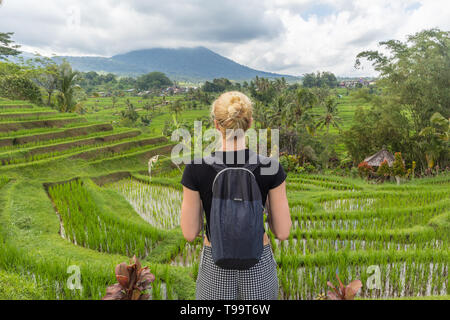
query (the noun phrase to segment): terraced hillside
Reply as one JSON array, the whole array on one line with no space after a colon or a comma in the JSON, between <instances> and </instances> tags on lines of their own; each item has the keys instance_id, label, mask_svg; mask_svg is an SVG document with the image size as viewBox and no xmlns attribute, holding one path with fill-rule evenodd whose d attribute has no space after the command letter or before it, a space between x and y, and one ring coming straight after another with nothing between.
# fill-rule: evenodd
<instances>
[{"instance_id":1,"label":"terraced hillside","mask_svg":"<svg viewBox=\"0 0 450 320\"><path fill-rule=\"evenodd\" d=\"M168 155L173 145L163 137L145 134L135 129L117 128L108 123L96 123L75 115L69 116L70 122L53 126L49 119L62 116L44 108L13 106L11 101L0 101L0 115L10 113L43 113L31 128L24 125L30 118L19 121L1 120L0 126L13 123L18 130L5 129L0 135L0 299L100 299L105 293L106 287L115 282L114 266L136 254L157 278L151 291L153 299L194 299L195 284L202 241L189 244L183 239L179 224L181 197L180 173L166 157L150 182L147 172L147 160L154 155ZM362 180L320 175L290 175L288 179L288 197L294 226L289 240L281 243L269 232L277 262L281 299L313 299L326 290L326 281L335 279L336 270L344 282L359 278L364 284L359 298L412 298L437 296L448 300L449 294L450 176L408 182L400 186L391 184L371 185ZM71 275L79 271L81 287L71 287ZM373 270L379 270L380 280L371 290Z\"/></svg>"},{"instance_id":2,"label":"terraced hillside","mask_svg":"<svg viewBox=\"0 0 450 320\"><path fill-rule=\"evenodd\" d=\"M100 298L106 284L113 282L113 266L136 252L138 245L122 251L125 244L123 233L128 233L132 242L136 236L130 229L131 223L142 232L147 232L144 253L158 256L157 244L167 242L171 245L181 240L179 234L165 233L146 225L125 201L118 201L116 196L102 201L94 197L95 206L102 203L108 206L111 215L105 219L105 226L112 224L112 230L107 226L109 240L113 230L118 230L115 240L119 247L111 255L98 254L98 248L91 245L85 249L81 240L73 244L69 242L69 232L75 228L63 222L64 212L56 210L61 203L51 197L57 192L60 180L89 181L82 184L83 191L91 180L87 178L122 170L141 171L146 169L149 156L169 154L172 144L165 137L144 134L138 129L116 128L109 122L104 123L91 121L75 114L61 114L53 110L4 100L0 102L0 219L3 224L0 233L1 248L0 257L0 269L3 277L13 288L15 279L20 279L20 284L26 283L33 293L30 297L58 299L84 298L95 299ZM160 275L154 285L154 298L172 296L171 275L183 283L184 274L169 270L163 265L153 267ZM70 291L65 286L68 264L80 266L84 279L90 279L82 291ZM14 298L11 292L0 289L0 298ZM109 250L110 246L107 242L101 242L103 250ZM89 199L89 194L81 193L81 200ZM99 212L104 212L106 208L101 208ZM73 189L70 194L75 195Z\"/></svg>"},{"instance_id":3,"label":"terraced hillside","mask_svg":"<svg viewBox=\"0 0 450 320\"><path fill-rule=\"evenodd\" d=\"M16 110L9 104L5 110L0 104L0 169L11 169L44 163L48 164L58 160L78 158L88 160L102 161L119 156L124 156L139 152L144 152L148 154L162 152L167 152L168 141L163 137L143 135L139 130L122 128L114 129L110 123L101 123L89 122L85 119L75 114L63 114L44 108L28 108L26 113L21 112L25 106L18 105Z\"/></svg>"}]
</instances>

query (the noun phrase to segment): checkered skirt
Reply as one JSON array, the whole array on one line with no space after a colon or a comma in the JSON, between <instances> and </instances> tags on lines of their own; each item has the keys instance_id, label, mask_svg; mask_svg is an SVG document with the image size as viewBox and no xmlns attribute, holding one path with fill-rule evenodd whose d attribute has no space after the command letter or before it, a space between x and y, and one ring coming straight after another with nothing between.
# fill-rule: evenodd
<instances>
[{"instance_id":1,"label":"checkered skirt","mask_svg":"<svg viewBox=\"0 0 450 320\"><path fill-rule=\"evenodd\" d=\"M278 297L278 288L277 265L270 245L265 245L259 262L254 266L247 270L231 270L223 269L215 265L212 256L212 249L208 246L204 246L202 251L197 280L196 300L276 300Z\"/></svg>"}]
</instances>

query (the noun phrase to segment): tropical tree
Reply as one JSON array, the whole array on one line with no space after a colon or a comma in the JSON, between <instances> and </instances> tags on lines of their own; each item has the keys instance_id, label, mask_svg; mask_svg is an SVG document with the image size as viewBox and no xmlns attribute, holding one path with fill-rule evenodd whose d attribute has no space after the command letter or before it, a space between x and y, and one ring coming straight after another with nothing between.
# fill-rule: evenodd
<instances>
[{"instance_id":1,"label":"tropical tree","mask_svg":"<svg viewBox=\"0 0 450 320\"><path fill-rule=\"evenodd\" d=\"M410 124L408 115L401 112L402 107L393 103L387 103L368 108L356 107L355 114L350 129L345 131L341 136L350 156L351 156L355 165L364 159L369 155L379 151L384 146L388 147L392 150L397 150L405 153L408 158L408 163L418 159L422 165L422 152L416 145L416 141L412 135L413 129Z\"/></svg>"},{"instance_id":2,"label":"tropical tree","mask_svg":"<svg viewBox=\"0 0 450 320\"><path fill-rule=\"evenodd\" d=\"M143 109L147 111L147 116L149 113L151 109L152 111L154 107L153 103L149 102L146 102L143 107Z\"/></svg>"},{"instance_id":3,"label":"tropical tree","mask_svg":"<svg viewBox=\"0 0 450 320\"><path fill-rule=\"evenodd\" d=\"M152 116L148 115L144 115L140 117L141 121L144 126L150 126L150 125L152 121Z\"/></svg>"},{"instance_id":4,"label":"tropical tree","mask_svg":"<svg viewBox=\"0 0 450 320\"><path fill-rule=\"evenodd\" d=\"M288 85L285 78L283 77L281 78L279 78L275 79L274 85L277 91L280 92L284 90L288 87Z\"/></svg>"},{"instance_id":5,"label":"tropical tree","mask_svg":"<svg viewBox=\"0 0 450 320\"><path fill-rule=\"evenodd\" d=\"M266 112L268 113L269 122L269 126L272 127L277 127L277 128L281 127L282 123L284 123L286 119L286 109L288 108L289 102L285 94L280 94L274 99L274 103L270 105Z\"/></svg>"},{"instance_id":6,"label":"tropical tree","mask_svg":"<svg viewBox=\"0 0 450 320\"><path fill-rule=\"evenodd\" d=\"M42 99L40 90L38 86L26 76L19 74L13 74L0 77L0 96L8 98L14 100L28 100L34 103L38 104L42 104Z\"/></svg>"},{"instance_id":7,"label":"tropical tree","mask_svg":"<svg viewBox=\"0 0 450 320\"><path fill-rule=\"evenodd\" d=\"M178 116L183 110L183 106L180 99L178 99L169 105L169 107L170 111L175 114L176 119L178 120Z\"/></svg>"},{"instance_id":8,"label":"tropical tree","mask_svg":"<svg viewBox=\"0 0 450 320\"><path fill-rule=\"evenodd\" d=\"M206 81L202 88L203 92L223 92L232 88L234 86L233 85L230 80L229 80L225 78L220 78L222 79L214 79L213 82Z\"/></svg>"},{"instance_id":9,"label":"tropical tree","mask_svg":"<svg viewBox=\"0 0 450 320\"><path fill-rule=\"evenodd\" d=\"M286 110L286 117L291 124L295 123L299 123L302 118L308 110L310 110L317 104L318 100L316 96L309 90L305 88L299 88L294 94L292 101L288 106Z\"/></svg>"},{"instance_id":10,"label":"tropical tree","mask_svg":"<svg viewBox=\"0 0 450 320\"><path fill-rule=\"evenodd\" d=\"M113 95L112 98L112 106L114 109L118 101L118 99L116 95Z\"/></svg>"},{"instance_id":11,"label":"tropical tree","mask_svg":"<svg viewBox=\"0 0 450 320\"><path fill-rule=\"evenodd\" d=\"M320 157L322 164L325 168L328 168L330 158L335 154L334 149L332 146L332 141L329 132L330 126L340 129L340 124L342 121L338 114L338 102L332 97L328 97L323 105L324 105L325 109L325 113L319 116L317 121L316 128L322 129L326 127L326 134L324 144L325 148L320 155Z\"/></svg>"},{"instance_id":12,"label":"tropical tree","mask_svg":"<svg viewBox=\"0 0 450 320\"><path fill-rule=\"evenodd\" d=\"M141 76L136 79L136 87L140 90L160 89L168 87L172 85L173 83L164 73L160 72L150 72L152 73L145 74Z\"/></svg>"},{"instance_id":13,"label":"tropical tree","mask_svg":"<svg viewBox=\"0 0 450 320\"><path fill-rule=\"evenodd\" d=\"M361 59L366 59L372 63L376 71L380 72L380 78L377 82L388 96L398 104L403 106L403 112L409 112L416 133L429 126L431 117L435 112L439 112L446 118L450 118L450 53L450 32L437 29L430 29L408 36L406 42L395 40L380 42L384 52L374 51L365 51L358 54L355 65L358 69L361 65Z\"/></svg>"},{"instance_id":14,"label":"tropical tree","mask_svg":"<svg viewBox=\"0 0 450 320\"><path fill-rule=\"evenodd\" d=\"M45 90L47 94L47 105L51 105L51 100L53 93L57 90L58 86L58 67L55 62L51 59L46 57L39 57L32 60L33 65L34 63L34 68L30 70L32 80Z\"/></svg>"},{"instance_id":15,"label":"tropical tree","mask_svg":"<svg viewBox=\"0 0 450 320\"><path fill-rule=\"evenodd\" d=\"M202 102L203 104L208 105L212 102L211 95L207 92L202 91L204 90L199 90L198 89L196 98ZM165 97L162 98L165 99Z\"/></svg>"},{"instance_id":16,"label":"tropical tree","mask_svg":"<svg viewBox=\"0 0 450 320\"><path fill-rule=\"evenodd\" d=\"M431 117L430 122L430 126L425 128L420 132L420 136L426 138L424 143L426 152L426 157L428 165L430 169L434 167L436 162L437 162L441 159L448 159L447 157L449 148L450 120L445 118L438 112Z\"/></svg>"},{"instance_id":17,"label":"tropical tree","mask_svg":"<svg viewBox=\"0 0 450 320\"><path fill-rule=\"evenodd\" d=\"M402 156L403 155L399 152L395 153L395 158L393 163L392 172L392 173L395 177L398 185L400 184L400 178L404 176L405 176L406 172L407 172L405 166Z\"/></svg>"},{"instance_id":18,"label":"tropical tree","mask_svg":"<svg viewBox=\"0 0 450 320\"><path fill-rule=\"evenodd\" d=\"M338 116L339 112L338 111L338 107L339 103L332 97L329 97L324 104L325 109L325 113L320 116L319 117L317 124L317 128L322 128L326 127L327 129L327 134L329 134L330 125L331 126L340 129L340 125L342 121L340 117Z\"/></svg>"},{"instance_id":19,"label":"tropical tree","mask_svg":"<svg viewBox=\"0 0 450 320\"><path fill-rule=\"evenodd\" d=\"M418 168L424 169L438 161L444 162L446 156L443 152L436 160L440 143L433 145L436 141L428 128L432 127L431 118L437 111L446 119L450 118L450 54L450 32L437 29L430 29L408 36L405 42L391 40L379 43L384 52L374 51L364 51L357 56L356 63L357 69L361 64L361 59L367 59L380 74L377 86L383 89L381 95L371 101L373 108L356 112L352 128L344 134L346 146L356 162L361 160L363 151L373 152L384 144L395 150L403 152L408 163L416 160Z\"/></svg>"},{"instance_id":20,"label":"tropical tree","mask_svg":"<svg viewBox=\"0 0 450 320\"><path fill-rule=\"evenodd\" d=\"M139 116L134 106L130 101L128 98L126 101L126 110L122 110L121 113L121 117L125 120L129 120L133 124L138 120Z\"/></svg>"},{"instance_id":21,"label":"tropical tree","mask_svg":"<svg viewBox=\"0 0 450 320\"><path fill-rule=\"evenodd\" d=\"M252 80L249 86L250 93L253 98L267 105L272 102L276 95L277 95L277 91L275 86L273 82L266 78L261 78L257 76L254 80Z\"/></svg>"},{"instance_id":22,"label":"tropical tree","mask_svg":"<svg viewBox=\"0 0 450 320\"><path fill-rule=\"evenodd\" d=\"M11 40L11 37L14 33L11 32L3 33L0 32L0 60L6 60L8 56L16 56L20 54L20 51L16 49L20 48L20 45L15 45L13 40Z\"/></svg>"},{"instance_id":23,"label":"tropical tree","mask_svg":"<svg viewBox=\"0 0 450 320\"><path fill-rule=\"evenodd\" d=\"M58 88L59 92L57 95L57 99L59 110L62 112L74 112L79 105L75 97L76 90L82 89L76 84L76 82L79 76L78 72L72 70L72 68L68 62L63 62L58 68Z\"/></svg>"},{"instance_id":24,"label":"tropical tree","mask_svg":"<svg viewBox=\"0 0 450 320\"><path fill-rule=\"evenodd\" d=\"M261 128L265 128L269 127L269 120L270 122L269 116L267 112L268 107L263 103L260 101L255 101L253 109L253 117L256 125L257 123Z\"/></svg>"},{"instance_id":25,"label":"tropical tree","mask_svg":"<svg viewBox=\"0 0 450 320\"><path fill-rule=\"evenodd\" d=\"M338 82L336 77L333 73L329 72L322 72L318 71L317 74L313 73L305 74L303 76L303 86L309 88L317 87L322 88L326 87L333 88L337 86Z\"/></svg>"}]
</instances>

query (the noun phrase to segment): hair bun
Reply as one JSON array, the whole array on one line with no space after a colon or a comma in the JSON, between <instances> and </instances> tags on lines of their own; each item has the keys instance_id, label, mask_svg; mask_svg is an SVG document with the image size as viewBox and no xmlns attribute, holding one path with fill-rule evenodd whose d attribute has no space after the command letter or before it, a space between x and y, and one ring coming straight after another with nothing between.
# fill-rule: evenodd
<instances>
[{"instance_id":1,"label":"hair bun","mask_svg":"<svg viewBox=\"0 0 450 320\"><path fill-rule=\"evenodd\" d=\"M230 119L235 119L239 118L242 114L244 110L245 105L244 104L239 96L233 96L230 101L230 105L228 108L228 114Z\"/></svg>"},{"instance_id":2,"label":"hair bun","mask_svg":"<svg viewBox=\"0 0 450 320\"><path fill-rule=\"evenodd\" d=\"M221 132L226 136L226 130L231 129L239 129L248 130L251 124L252 112L252 101L244 94L237 91L230 92L227 92L221 95L213 104L211 113L214 120L216 120Z\"/></svg>"}]
</instances>

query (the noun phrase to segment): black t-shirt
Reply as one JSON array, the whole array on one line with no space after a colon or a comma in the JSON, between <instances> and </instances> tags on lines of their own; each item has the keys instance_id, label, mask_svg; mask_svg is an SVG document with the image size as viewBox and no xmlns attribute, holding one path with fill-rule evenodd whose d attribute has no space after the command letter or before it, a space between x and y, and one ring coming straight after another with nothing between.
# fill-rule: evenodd
<instances>
[{"instance_id":1,"label":"black t-shirt","mask_svg":"<svg viewBox=\"0 0 450 320\"><path fill-rule=\"evenodd\" d=\"M190 164L186 165L181 182L183 186L191 190L199 192L202 201L207 223L206 228L206 233L207 237L209 233L210 212L212 203L212 184L218 172L208 164L206 164L202 158L201 164L195 164L196 160ZM271 158L269 163L262 163L254 172L255 177L261 192L263 205L264 207L270 189L273 189L279 186L285 181L287 176L283 168L276 160ZM238 154L241 152L245 152L245 161L248 161L249 157L249 149L244 150L223 152L217 152L218 155L222 154L223 159L223 163L229 167L240 167L244 164L238 164ZM279 167L274 175L261 174L261 168L266 168L271 167ZM230 153L234 153L234 161L227 161L227 159L233 159Z\"/></svg>"}]
</instances>

